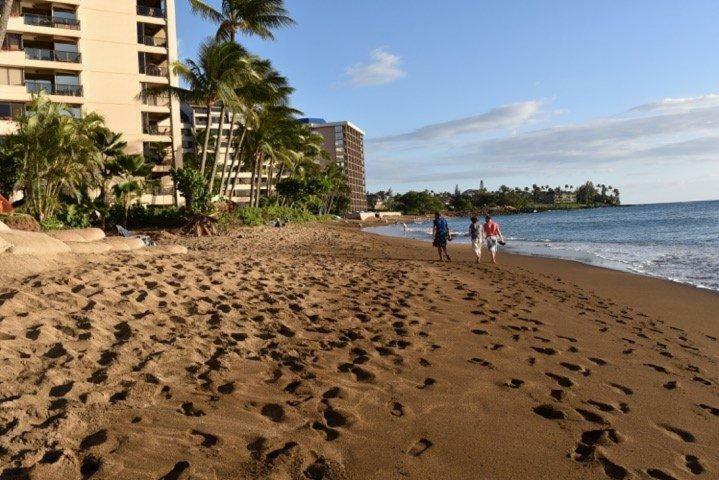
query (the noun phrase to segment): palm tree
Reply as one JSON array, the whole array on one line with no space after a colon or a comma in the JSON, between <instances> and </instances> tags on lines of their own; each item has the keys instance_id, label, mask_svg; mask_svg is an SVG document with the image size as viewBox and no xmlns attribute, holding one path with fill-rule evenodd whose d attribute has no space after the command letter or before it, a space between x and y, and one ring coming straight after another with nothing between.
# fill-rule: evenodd
<instances>
[{"instance_id":1,"label":"palm tree","mask_svg":"<svg viewBox=\"0 0 719 480\"><path fill-rule=\"evenodd\" d=\"M148 178L153 170L153 165L145 162L143 155L121 155L115 159L112 164L111 171L118 181L113 187L113 191L117 199L123 205L124 215L124 222L125 228L128 228L129 209L134 200L140 198L145 191L148 185Z\"/></svg>"},{"instance_id":2,"label":"palm tree","mask_svg":"<svg viewBox=\"0 0 719 480\"><path fill-rule=\"evenodd\" d=\"M284 7L284 0L222 0L220 10L216 9L202 0L190 0L191 7L194 12L218 25L217 39L234 41L238 31L247 35L255 35L261 38L274 40L273 29L289 26L295 23Z\"/></svg>"},{"instance_id":3,"label":"palm tree","mask_svg":"<svg viewBox=\"0 0 719 480\"><path fill-rule=\"evenodd\" d=\"M96 173L95 184L100 192L94 204L95 209L100 213L100 220L103 230L106 226L107 211L110 204L109 194L109 183L113 177L113 164L116 159L122 155L128 143L122 139L122 134L114 132L105 127L97 129L92 136L96 148L100 157L99 167ZM90 198L90 192L86 192L86 198Z\"/></svg>"},{"instance_id":4,"label":"palm tree","mask_svg":"<svg viewBox=\"0 0 719 480\"><path fill-rule=\"evenodd\" d=\"M168 94L188 103L197 103L203 105L207 111L207 115L200 167L201 173L205 173L211 135L212 109L219 103L223 109L236 104L237 98L234 89L247 73L247 58L246 51L240 46L233 42L223 42L211 39L204 42L200 47L197 61L189 59L182 62L173 62L171 69L188 87L180 87L169 85L162 85L148 88L145 93L150 95L163 94ZM221 142L218 136L217 143Z\"/></svg>"},{"instance_id":5,"label":"palm tree","mask_svg":"<svg viewBox=\"0 0 719 480\"><path fill-rule=\"evenodd\" d=\"M87 114L81 119L73 118L65 106L52 102L43 94L32 100L25 115L19 120L16 133L6 137L6 152L18 160L20 167L20 175L19 184L24 193L27 209L37 220L42 221L53 216L59 206L59 199L61 195L77 198L81 197L83 187L90 183L93 175L97 170L101 160L91 134L103 125L103 118L96 114Z\"/></svg>"},{"instance_id":6,"label":"palm tree","mask_svg":"<svg viewBox=\"0 0 719 480\"><path fill-rule=\"evenodd\" d=\"M287 79L274 70L269 60L261 60L253 58L254 71L258 74L258 77L238 87L236 91L242 110L242 134L235 149L235 155L230 164L226 177L228 188L235 165L240 168L244 152L244 143L250 131L256 132L260 128L261 118L268 110L274 109L277 114L283 108L286 115L301 113L288 108L289 98L294 89L289 86ZM227 188L221 186L221 191L226 193L231 198L236 188L239 175L235 175L228 193ZM256 172L256 166L251 160L252 172Z\"/></svg>"}]
</instances>

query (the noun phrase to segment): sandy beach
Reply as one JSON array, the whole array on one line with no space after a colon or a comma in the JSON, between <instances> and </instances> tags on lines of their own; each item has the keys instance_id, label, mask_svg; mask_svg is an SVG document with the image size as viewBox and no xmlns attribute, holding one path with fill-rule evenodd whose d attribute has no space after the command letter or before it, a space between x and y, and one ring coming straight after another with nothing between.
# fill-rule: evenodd
<instances>
[{"instance_id":1,"label":"sandy beach","mask_svg":"<svg viewBox=\"0 0 719 480\"><path fill-rule=\"evenodd\" d=\"M671 282L557 260L501 254L499 266L474 264L468 246L450 246L455 262L440 264L430 244L371 235L346 225L316 225L247 229L219 238L172 238L190 249L187 255L144 256L122 251L88 260L68 254L54 266L31 275L3 265L0 276L0 479L352 479L356 480L423 479L711 479L719 477L719 295Z\"/></svg>"}]
</instances>

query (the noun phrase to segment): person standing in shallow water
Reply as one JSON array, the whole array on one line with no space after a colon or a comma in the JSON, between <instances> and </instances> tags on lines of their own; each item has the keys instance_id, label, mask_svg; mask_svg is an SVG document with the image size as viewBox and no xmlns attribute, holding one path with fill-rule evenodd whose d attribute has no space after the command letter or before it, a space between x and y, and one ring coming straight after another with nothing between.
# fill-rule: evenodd
<instances>
[{"instance_id":1,"label":"person standing in shallow water","mask_svg":"<svg viewBox=\"0 0 719 480\"><path fill-rule=\"evenodd\" d=\"M491 252L492 258L492 262L496 264L496 257L499 244L504 244L504 241L499 224L493 221L491 215L485 215L485 222L483 226L483 231L487 248Z\"/></svg>"},{"instance_id":2,"label":"person standing in shallow water","mask_svg":"<svg viewBox=\"0 0 719 480\"><path fill-rule=\"evenodd\" d=\"M440 212L435 212L435 218L433 224L433 246L437 247L440 261L443 261L445 256L448 262L452 260L447 251L447 242L451 239L451 235L447 221L441 214Z\"/></svg>"},{"instance_id":3,"label":"person standing in shallow water","mask_svg":"<svg viewBox=\"0 0 719 480\"><path fill-rule=\"evenodd\" d=\"M484 231L482 226L479 221L478 217L474 216L471 219L471 223L469 229L469 233L472 245L473 250L476 256L477 263L480 263L481 257L481 253L482 244L484 241Z\"/></svg>"}]
</instances>

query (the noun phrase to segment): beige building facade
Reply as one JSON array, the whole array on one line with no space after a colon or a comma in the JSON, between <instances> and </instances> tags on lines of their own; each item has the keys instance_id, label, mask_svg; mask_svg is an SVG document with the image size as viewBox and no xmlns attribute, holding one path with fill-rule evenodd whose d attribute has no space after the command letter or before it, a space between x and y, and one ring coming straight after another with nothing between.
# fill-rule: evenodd
<instances>
[{"instance_id":1,"label":"beige building facade","mask_svg":"<svg viewBox=\"0 0 719 480\"><path fill-rule=\"evenodd\" d=\"M171 83L177 86L177 80L168 69L177 58L177 39L174 0L64 0L60 1L16 0L0 56L0 135L10 134L15 129L15 121L33 96L43 91L53 101L66 104L77 115L87 112L97 112L105 118L108 128L121 133L128 144L128 153L143 153L147 161L155 164L155 176L160 180L158 188L142 200L148 203L169 204L174 202L172 183L167 175L172 164L181 165L183 153L179 101L142 95L145 86Z\"/></svg>"}]
</instances>

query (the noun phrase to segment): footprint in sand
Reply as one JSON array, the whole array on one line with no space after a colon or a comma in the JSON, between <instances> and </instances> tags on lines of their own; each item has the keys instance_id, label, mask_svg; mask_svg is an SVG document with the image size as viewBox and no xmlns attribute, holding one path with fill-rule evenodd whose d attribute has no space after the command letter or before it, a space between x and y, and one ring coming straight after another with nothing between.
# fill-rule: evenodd
<instances>
[{"instance_id":1,"label":"footprint in sand","mask_svg":"<svg viewBox=\"0 0 719 480\"><path fill-rule=\"evenodd\" d=\"M560 410L556 409L551 405L546 404L535 407L533 410L536 414L546 419L557 420L566 419L566 414Z\"/></svg>"},{"instance_id":2,"label":"footprint in sand","mask_svg":"<svg viewBox=\"0 0 719 480\"><path fill-rule=\"evenodd\" d=\"M184 471L188 469L190 466L189 462L185 461L181 461L176 463L174 467L166 474L158 480L178 480Z\"/></svg>"},{"instance_id":3,"label":"footprint in sand","mask_svg":"<svg viewBox=\"0 0 719 480\"><path fill-rule=\"evenodd\" d=\"M601 455L598 459L606 475L613 480L623 480L629 477L628 471L623 467L611 461L607 458Z\"/></svg>"},{"instance_id":4,"label":"footprint in sand","mask_svg":"<svg viewBox=\"0 0 719 480\"><path fill-rule=\"evenodd\" d=\"M61 343L56 343L43 355L48 358L56 359L68 353Z\"/></svg>"},{"instance_id":5,"label":"footprint in sand","mask_svg":"<svg viewBox=\"0 0 719 480\"><path fill-rule=\"evenodd\" d=\"M101 445L107 441L107 430L103 429L87 436L81 441L80 446L80 450L86 450L93 447Z\"/></svg>"},{"instance_id":6,"label":"footprint in sand","mask_svg":"<svg viewBox=\"0 0 719 480\"><path fill-rule=\"evenodd\" d=\"M594 423L602 424L606 424L608 423L604 418L597 414L591 411L584 409L579 408L575 408L575 411L581 415L586 421Z\"/></svg>"},{"instance_id":7,"label":"footprint in sand","mask_svg":"<svg viewBox=\"0 0 719 480\"><path fill-rule=\"evenodd\" d=\"M622 441L620 437L614 429L603 429L601 430L591 430L583 432L580 439L575 448L573 459L579 462L587 462L595 459L596 445L605 445L618 444Z\"/></svg>"},{"instance_id":8,"label":"footprint in sand","mask_svg":"<svg viewBox=\"0 0 719 480\"><path fill-rule=\"evenodd\" d=\"M285 420L285 415L283 407L277 404L265 404L261 410L261 414L276 423L280 423Z\"/></svg>"},{"instance_id":9,"label":"footprint in sand","mask_svg":"<svg viewBox=\"0 0 719 480\"><path fill-rule=\"evenodd\" d=\"M234 392L236 387L235 386L234 382L228 382L217 387L218 392L225 395L230 394Z\"/></svg>"},{"instance_id":10,"label":"footprint in sand","mask_svg":"<svg viewBox=\"0 0 719 480\"><path fill-rule=\"evenodd\" d=\"M691 433L682 429L666 424L658 424L658 426L671 436L678 439L688 443L694 443L696 440L695 436Z\"/></svg>"},{"instance_id":11,"label":"footprint in sand","mask_svg":"<svg viewBox=\"0 0 719 480\"><path fill-rule=\"evenodd\" d=\"M677 478L659 469L653 468L649 469L645 472L652 478L658 480L677 480Z\"/></svg>"},{"instance_id":12,"label":"footprint in sand","mask_svg":"<svg viewBox=\"0 0 719 480\"><path fill-rule=\"evenodd\" d=\"M71 381L61 385L55 386L50 389L49 394L52 397L62 397L71 391L75 383Z\"/></svg>"},{"instance_id":13,"label":"footprint in sand","mask_svg":"<svg viewBox=\"0 0 719 480\"><path fill-rule=\"evenodd\" d=\"M417 386L418 389L426 389L432 386L436 383L436 380L432 378L429 377L424 380L422 384Z\"/></svg>"},{"instance_id":14,"label":"footprint in sand","mask_svg":"<svg viewBox=\"0 0 719 480\"><path fill-rule=\"evenodd\" d=\"M505 383L505 385L511 388L516 389L520 388L525 382L523 380L514 378Z\"/></svg>"},{"instance_id":15,"label":"footprint in sand","mask_svg":"<svg viewBox=\"0 0 719 480\"><path fill-rule=\"evenodd\" d=\"M469 360L469 362L477 364L488 368L492 368L493 364L489 361L476 357L474 357Z\"/></svg>"},{"instance_id":16,"label":"footprint in sand","mask_svg":"<svg viewBox=\"0 0 719 480\"><path fill-rule=\"evenodd\" d=\"M631 395L634 393L633 390L620 384L614 383L609 383L609 386L618 391L626 395Z\"/></svg>"},{"instance_id":17,"label":"footprint in sand","mask_svg":"<svg viewBox=\"0 0 719 480\"><path fill-rule=\"evenodd\" d=\"M192 402L184 402L178 411L183 414L187 416L199 417L205 415L204 411L195 407Z\"/></svg>"},{"instance_id":18,"label":"footprint in sand","mask_svg":"<svg viewBox=\"0 0 719 480\"><path fill-rule=\"evenodd\" d=\"M699 404L698 406L703 409L709 412L713 415L715 416L719 416L719 408L714 407L707 404Z\"/></svg>"},{"instance_id":19,"label":"footprint in sand","mask_svg":"<svg viewBox=\"0 0 719 480\"><path fill-rule=\"evenodd\" d=\"M433 443L429 440L425 438L422 438L416 442L406 453L414 457L419 457L425 453L429 449L432 447Z\"/></svg>"},{"instance_id":20,"label":"footprint in sand","mask_svg":"<svg viewBox=\"0 0 719 480\"><path fill-rule=\"evenodd\" d=\"M705 469L701 464L698 457L691 455L686 455L684 458L686 467L692 474L697 475L704 473Z\"/></svg>"},{"instance_id":21,"label":"footprint in sand","mask_svg":"<svg viewBox=\"0 0 719 480\"><path fill-rule=\"evenodd\" d=\"M81 475L83 480L89 479L99 471L102 465L102 461L98 458L91 455L84 458L81 465L80 470Z\"/></svg>"},{"instance_id":22,"label":"footprint in sand","mask_svg":"<svg viewBox=\"0 0 719 480\"><path fill-rule=\"evenodd\" d=\"M553 372L545 372L545 375L550 378L551 378L557 382L560 386L567 388L574 386L574 382L570 379L566 377L552 373Z\"/></svg>"},{"instance_id":23,"label":"footprint in sand","mask_svg":"<svg viewBox=\"0 0 719 480\"><path fill-rule=\"evenodd\" d=\"M192 429L191 434L196 436L200 436L202 439L201 445L206 448L209 448L214 446L219 442L219 438L217 436L197 430Z\"/></svg>"}]
</instances>

